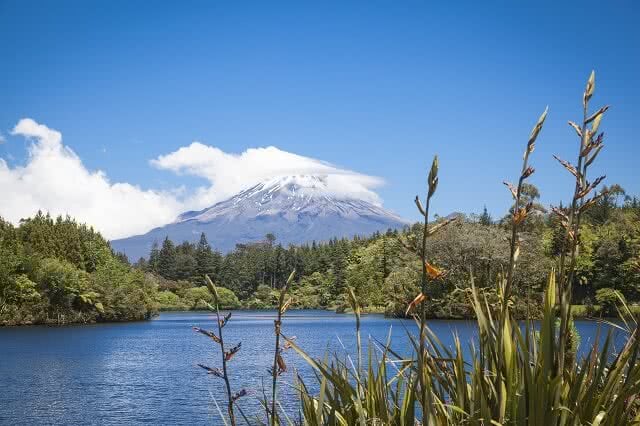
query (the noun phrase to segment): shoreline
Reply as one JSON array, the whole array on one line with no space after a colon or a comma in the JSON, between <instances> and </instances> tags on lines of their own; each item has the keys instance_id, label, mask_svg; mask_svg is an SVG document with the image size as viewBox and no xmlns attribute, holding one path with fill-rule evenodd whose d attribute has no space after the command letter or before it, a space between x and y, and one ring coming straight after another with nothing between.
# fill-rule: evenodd
<instances>
[{"instance_id":1,"label":"shoreline","mask_svg":"<svg viewBox=\"0 0 640 426\"><path fill-rule=\"evenodd\" d=\"M0 328L39 327L49 327L54 328L72 326L94 325L145 322L150 321L157 317L163 313L168 313L209 312L202 309L160 309L158 312L147 318L141 319L98 321L57 323L53 322L6 323L0 323ZM610 320L617 317L613 316L598 316L599 307L595 307L595 315L588 315L584 305L573 305L574 314L574 318L580 320ZM321 311L332 312L341 315L354 315L350 310L339 311L334 308L304 308L300 309L291 309L291 311ZM451 316L443 316L441 317L428 317L427 320L464 321L472 321L477 319L472 316L467 317ZM384 315L385 318L410 320L412 317L395 317L385 315L384 310L374 309L362 312L362 315ZM275 311L277 307L257 309L240 307L242 308L222 309L224 311L251 312L249 311L266 312ZM631 306L630 308L633 313L640 313L640 306ZM538 320L538 318L531 318L533 321ZM527 318L522 318L519 320L524 320Z\"/></svg>"}]
</instances>

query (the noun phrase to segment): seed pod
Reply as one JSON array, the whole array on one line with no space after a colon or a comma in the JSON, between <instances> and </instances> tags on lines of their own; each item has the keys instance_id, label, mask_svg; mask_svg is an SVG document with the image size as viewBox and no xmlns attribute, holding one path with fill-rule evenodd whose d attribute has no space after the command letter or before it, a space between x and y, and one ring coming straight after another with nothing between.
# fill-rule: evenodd
<instances>
[{"instance_id":1,"label":"seed pod","mask_svg":"<svg viewBox=\"0 0 640 426\"><path fill-rule=\"evenodd\" d=\"M231 360L236 353L240 350L241 346L241 341L240 343L228 351L225 352L225 360L227 361Z\"/></svg>"},{"instance_id":2,"label":"seed pod","mask_svg":"<svg viewBox=\"0 0 640 426\"><path fill-rule=\"evenodd\" d=\"M438 181L438 170L439 164L437 154L433 160L431 168L428 177L428 197L430 198L435 192L437 187Z\"/></svg>"},{"instance_id":3,"label":"seed pod","mask_svg":"<svg viewBox=\"0 0 640 426\"><path fill-rule=\"evenodd\" d=\"M433 280L441 278L445 275L446 271L437 268L428 262L425 261L425 265L426 271L429 277Z\"/></svg>"},{"instance_id":4,"label":"seed pod","mask_svg":"<svg viewBox=\"0 0 640 426\"><path fill-rule=\"evenodd\" d=\"M360 313L360 306L358 302L357 297L352 287L347 287L349 300L351 307L355 314L355 315L359 317Z\"/></svg>"},{"instance_id":5,"label":"seed pod","mask_svg":"<svg viewBox=\"0 0 640 426\"><path fill-rule=\"evenodd\" d=\"M293 300L290 296L289 299L285 302L280 310L280 314L283 315L284 315L288 308L292 303Z\"/></svg>"},{"instance_id":6,"label":"seed pod","mask_svg":"<svg viewBox=\"0 0 640 426\"><path fill-rule=\"evenodd\" d=\"M218 296L217 290L214 284L207 274L206 276L205 274L205 279L207 287L208 288L210 293L214 296L214 299L217 305L219 299Z\"/></svg>"},{"instance_id":7,"label":"seed pod","mask_svg":"<svg viewBox=\"0 0 640 426\"><path fill-rule=\"evenodd\" d=\"M215 342L217 343L221 343L221 339L212 332L207 330L202 329L198 327L193 327L194 330L210 338Z\"/></svg>"},{"instance_id":8,"label":"seed pod","mask_svg":"<svg viewBox=\"0 0 640 426\"><path fill-rule=\"evenodd\" d=\"M296 271L295 269L294 269L289 276L286 282L286 286L288 287L293 281L295 277Z\"/></svg>"},{"instance_id":9,"label":"seed pod","mask_svg":"<svg viewBox=\"0 0 640 426\"><path fill-rule=\"evenodd\" d=\"M568 123L576 132L579 137L582 138L582 131L580 127L574 122L570 121L568 121Z\"/></svg>"},{"instance_id":10,"label":"seed pod","mask_svg":"<svg viewBox=\"0 0 640 426\"><path fill-rule=\"evenodd\" d=\"M506 181L503 181L503 183L510 191L514 200L517 199L517 190L514 185Z\"/></svg>"},{"instance_id":11,"label":"seed pod","mask_svg":"<svg viewBox=\"0 0 640 426\"><path fill-rule=\"evenodd\" d=\"M426 215L426 213L419 198L420 197L416 195L415 200L414 200L417 207L422 216L425 217Z\"/></svg>"},{"instance_id":12,"label":"seed pod","mask_svg":"<svg viewBox=\"0 0 640 426\"><path fill-rule=\"evenodd\" d=\"M564 212L557 208L556 207L552 207L552 212L559 216L561 219L569 221L567 220L569 219L568 217Z\"/></svg>"},{"instance_id":13,"label":"seed pod","mask_svg":"<svg viewBox=\"0 0 640 426\"><path fill-rule=\"evenodd\" d=\"M607 105L601 108L585 120L585 124L587 124L593 121L602 116L602 114L608 110L609 106Z\"/></svg>"},{"instance_id":14,"label":"seed pod","mask_svg":"<svg viewBox=\"0 0 640 426\"><path fill-rule=\"evenodd\" d=\"M546 107L544 111L539 118L536 124L531 131L529 139L527 145L529 152L532 152L534 148L534 144L542 128L548 112L548 107Z\"/></svg>"},{"instance_id":15,"label":"seed pod","mask_svg":"<svg viewBox=\"0 0 640 426\"><path fill-rule=\"evenodd\" d=\"M287 367L280 353L278 353L276 357L278 368L278 374L282 373L287 371Z\"/></svg>"},{"instance_id":16,"label":"seed pod","mask_svg":"<svg viewBox=\"0 0 640 426\"><path fill-rule=\"evenodd\" d=\"M580 191L576 194L575 199L579 199L584 197L601 183L606 177L607 176L601 176L597 178L591 183L587 182L587 185Z\"/></svg>"},{"instance_id":17,"label":"seed pod","mask_svg":"<svg viewBox=\"0 0 640 426\"><path fill-rule=\"evenodd\" d=\"M579 212L582 213L590 208L594 205L607 194L608 194L609 191L602 191L600 194L596 195L587 201L580 207Z\"/></svg>"},{"instance_id":18,"label":"seed pod","mask_svg":"<svg viewBox=\"0 0 640 426\"><path fill-rule=\"evenodd\" d=\"M408 306L405 315L408 315L410 311L411 311L419 304L425 300L425 296L422 292L418 294Z\"/></svg>"},{"instance_id":19,"label":"seed pod","mask_svg":"<svg viewBox=\"0 0 640 426\"><path fill-rule=\"evenodd\" d=\"M529 166L523 173L521 177L523 179L525 179L532 175L535 171L535 170L533 167Z\"/></svg>"},{"instance_id":20,"label":"seed pod","mask_svg":"<svg viewBox=\"0 0 640 426\"><path fill-rule=\"evenodd\" d=\"M561 159L555 155L552 156L567 170L573 175L577 178L578 176L578 172L575 166L572 165L568 162L562 159Z\"/></svg>"},{"instance_id":21,"label":"seed pod","mask_svg":"<svg viewBox=\"0 0 640 426\"><path fill-rule=\"evenodd\" d=\"M588 80L586 86L583 99L583 104L586 108L586 106L593 95L595 88L595 73L596 72L592 71Z\"/></svg>"},{"instance_id":22,"label":"seed pod","mask_svg":"<svg viewBox=\"0 0 640 426\"><path fill-rule=\"evenodd\" d=\"M231 317L232 315L232 313L230 312L220 320L220 326L223 327L224 327Z\"/></svg>"},{"instance_id":23,"label":"seed pod","mask_svg":"<svg viewBox=\"0 0 640 426\"><path fill-rule=\"evenodd\" d=\"M224 376L222 372L217 368L211 368L205 365L201 364L197 364L197 365L207 371L207 375L208 374L214 375L221 378L224 378Z\"/></svg>"},{"instance_id":24,"label":"seed pod","mask_svg":"<svg viewBox=\"0 0 640 426\"><path fill-rule=\"evenodd\" d=\"M527 216L528 212L525 206L521 208L513 214L513 219L515 224L518 225L522 223L525 219Z\"/></svg>"},{"instance_id":25,"label":"seed pod","mask_svg":"<svg viewBox=\"0 0 640 426\"><path fill-rule=\"evenodd\" d=\"M596 158L599 153L604 146L603 144L599 144L596 148L592 155L588 158L585 164L587 167L591 165Z\"/></svg>"},{"instance_id":26,"label":"seed pod","mask_svg":"<svg viewBox=\"0 0 640 426\"><path fill-rule=\"evenodd\" d=\"M583 148L580 153L580 156L584 158L587 157L590 152L597 147L602 145L603 136L602 132L594 141L592 137L589 141L588 141L586 145L583 146Z\"/></svg>"},{"instance_id":27,"label":"seed pod","mask_svg":"<svg viewBox=\"0 0 640 426\"><path fill-rule=\"evenodd\" d=\"M232 402L234 402L240 398L247 395L247 391L244 389L243 389L232 396Z\"/></svg>"}]
</instances>

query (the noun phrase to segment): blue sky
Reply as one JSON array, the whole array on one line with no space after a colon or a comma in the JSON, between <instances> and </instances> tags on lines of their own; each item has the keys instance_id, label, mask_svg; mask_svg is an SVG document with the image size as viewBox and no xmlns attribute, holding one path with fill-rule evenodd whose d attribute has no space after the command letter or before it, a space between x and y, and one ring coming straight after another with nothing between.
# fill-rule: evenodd
<instances>
[{"instance_id":1,"label":"blue sky","mask_svg":"<svg viewBox=\"0 0 640 426\"><path fill-rule=\"evenodd\" d=\"M30 118L62 133L63 141L91 172L102 171L111 183L124 182L154 191L190 190L208 184L204 176L191 176L152 166L149 161L199 141L229 154L269 146L384 179L386 185L375 189L387 207L409 219L416 219L412 198L424 190L425 174L435 152L440 156L441 178L433 209L442 215L453 211L480 212L485 203L494 216L502 216L511 199L501 182L516 179L522 152L533 123L548 104L549 115L532 160L537 170L531 181L541 189L543 202L556 204L572 191L571 179L552 158L552 153L573 161L578 141L566 122L581 118L581 95L590 70L596 69L597 85L593 105L612 104L602 126L606 146L595 169L607 174L607 183L619 183L631 193L640 194L640 182L634 164L640 153L636 124L640 115L640 3L631 1L601 2L430 2L426 1L308 2L160 2L151 7L149 2L0 1L0 131L6 141L0 145L0 156L11 170L25 165L30 142L11 131L21 119Z\"/></svg>"}]
</instances>

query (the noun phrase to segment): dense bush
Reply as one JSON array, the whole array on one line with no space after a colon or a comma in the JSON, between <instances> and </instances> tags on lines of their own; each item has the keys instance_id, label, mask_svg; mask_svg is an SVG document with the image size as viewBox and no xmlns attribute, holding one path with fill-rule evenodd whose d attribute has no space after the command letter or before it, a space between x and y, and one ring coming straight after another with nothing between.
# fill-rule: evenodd
<instances>
[{"instance_id":1,"label":"dense bush","mask_svg":"<svg viewBox=\"0 0 640 426\"><path fill-rule=\"evenodd\" d=\"M616 306L622 301L624 301L624 298L620 292L611 288L602 288L598 290L597 289L595 298L597 302L600 306L603 313L607 315L616 315Z\"/></svg>"},{"instance_id":2,"label":"dense bush","mask_svg":"<svg viewBox=\"0 0 640 426\"><path fill-rule=\"evenodd\" d=\"M133 269L110 249L109 244L97 232L68 218L59 217L55 220L39 212L35 217L23 220L17 228L0 218L0 324L57 323L134 320L148 318L157 311L156 292L157 285L155 280L141 271Z\"/></svg>"}]
</instances>

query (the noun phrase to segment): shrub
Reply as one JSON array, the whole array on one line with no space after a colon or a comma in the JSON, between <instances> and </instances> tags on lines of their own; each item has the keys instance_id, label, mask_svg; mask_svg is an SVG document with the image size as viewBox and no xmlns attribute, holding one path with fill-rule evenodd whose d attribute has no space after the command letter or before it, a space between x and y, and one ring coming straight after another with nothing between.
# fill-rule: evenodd
<instances>
[{"instance_id":1,"label":"shrub","mask_svg":"<svg viewBox=\"0 0 640 426\"><path fill-rule=\"evenodd\" d=\"M211 304L213 303L213 297L205 285L200 287L197 287L188 289L184 292L183 299L184 303L192 310L204 310L208 308L204 302ZM238 309L241 305L235 293L229 289L222 287L218 287L218 304L221 309Z\"/></svg>"},{"instance_id":2,"label":"shrub","mask_svg":"<svg viewBox=\"0 0 640 426\"><path fill-rule=\"evenodd\" d=\"M611 316L616 314L617 308L621 301L624 301L624 296L618 291L611 288L602 288L596 291L596 296L595 296L597 303L601 306L601 310L603 314Z\"/></svg>"},{"instance_id":3,"label":"shrub","mask_svg":"<svg viewBox=\"0 0 640 426\"><path fill-rule=\"evenodd\" d=\"M156 299L159 304L159 309L162 311L175 311L188 310L189 308L178 295L170 291L165 290L157 293Z\"/></svg>"}]
</instances>

